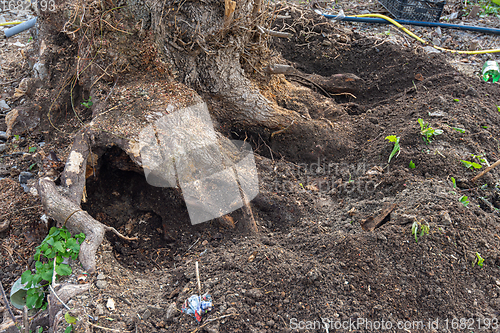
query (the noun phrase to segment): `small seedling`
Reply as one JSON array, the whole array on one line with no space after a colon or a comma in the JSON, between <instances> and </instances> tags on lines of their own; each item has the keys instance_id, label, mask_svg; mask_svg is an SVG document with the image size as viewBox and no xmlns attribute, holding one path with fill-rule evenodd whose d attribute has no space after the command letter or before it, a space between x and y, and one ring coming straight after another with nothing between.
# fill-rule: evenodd
<instances>
[{"instance_id":1,"label":"small seedling","mask_svg":"<svg viewBox=\"0 0 500 333\"><path fill-rule=\"evenodd\" d=\"M34 163L30 165L29 170L31 170L36 166L38 165L35 163Z\"/></svg>"},{"instance_id":2,"label":"small seedling","mask_svg":"<svg viewBox=\"0 0 500 333\"><path fill-rule=\"evenodd\" d=\"M409 168L411 169L415 169L416 167L415 163L411 160L409 164Z\"/></svg>"},{"instance_id":3,"label":"small seedling","mask_svg":"<svg viewBox=\"0 0 500 333\"><path fill-rule=\"evenodd\" d=\"M34 308L39 308L46 309L47 304L44 300L45 296L43 287L52 282L54 267L53 258L55 261L55 269L56 275L63 276L72 274L72 268L68 265L63 263L64 258L72 258L74 261L78 256L80 249L80 245L86 237L83 233L77 234L73 238L66 228L60 228L52 227L47 236L37 248L34 256L35 262L36 273L32 274L31 270L26 270L21 276L21 283L26 284L27 292L26 301L26 305L29 309ZM41 285L42 281L49 282Z\"/></svg>"},{"instance_id":4,"label":"small seedling","mask_svg":"<svg viewBox=\"0 0 500 333\"><path fill-rule=\"evenodd\" d=\"M394 146L392 151L389 157L388 162L389 164L391 160L396 154L396 158L399 154L400 152L400 145L399 143L400 137L396 137L395 135L389 135L391 136L387 136L385 139L390 141L390 142L394 143Z\"/></svg>"},{"instance_id":5,"label":"small seedling","mask_svg":"<svg viewBox=\"0 0 500 333\"><path fill-rule=\"evenodd\" d=\"M467 207L469 205L470 201L469 201L467 196L463 195L465 196L461 196L459 199L459 203L460 202L465 206L463 207Z\"/></svg>"},{"instance_id":6,"label":"small seedling","mask_svg":"<svg viewBox=\"0 0 500 333\"><path fill-rule=\"evenodd\" d=\"M480 163L484 165L489 166L489 164L486 158L481 155L477 155L471 154L472 157L478 159Z\"/></svg>"},{"instance_id":7,"label":"small seedling","mask_svg":"<svg viewBox=\"0 0 500 333\"><path fill-rule=\"evenodd\" d=\"M500 112L500 105L496 105L498 112Z\"/></svg>"},{"instance_id":8,"label":"small seedling","mask_svg":"<svg viewBox=\"0 0 500 333\"><path fill-rule=\"evenodd\" d=\"M457 185L456 186L456 181L454 177L449 178L451 179L453 186L454 189L456 189Z\"/></svg>"},{"instance_id":9,"label":"small seedling","mask_svg":"<svg viewBox=\"0 0 500 333\"><path fill-rule=\"evenodd\" d=\"M32 38L34 37L30 36L27 42L28 43L29 43L34 39Z\"/></svg>"},{"instance_id":10,"label":"small seedling","mask_svg":"<svg viewBox=\"0 0 500 333\"><path fill-rule=\"evenodd\" d=\"M481 256L477 251L475 254L476 255L476 259L475 260L472 264L473 268L477 262L477 264L478 266L482 268L483 266L484 259Z\"/></svg>"},{"instance_id":11,"label":"small seedling","mask_svg":"<svg viewBox=\"0 0 500 333\"><path fill-rule=\"evenodd\" d=\"M480 127L484 128L482 129L488 129L488 126L484 125Z\"/></svg>"},{"instance_id":12,"label":"small seedling","mask_svg":"<svg viewBox=\"0 0 500 333\"><path fill-rule=\"evenodd\" d=\"M66 321L69 325L65 330L65 333L71 333L73 330L73 324L76 323L77 319L69 314L67 311L64 316L64 317Z\"/></svg>"},{"instance_id":13,"label":"small seedling","mask_svg":"<svg viewBox=\"0 0 500 333\"><path fill-rule=\"evenodd\" d=\"M14 137L16 141L20 141L20 136L18 135L14 135Z\"/></svg>"},{"instance_id":14,"label":"small seedling","mask_svg":"<svg viewBox=\"0 0 500 333\"><path fill-rule=\"evenodd\" d=\"M481 169L482 167L483 166L477 163L464 160L461 160L461 161L467 169L473 169L471 168L477 169Z\"/></svg>"},{"instance_id":15,"label":"small seedling","mask_svg":"<svg viewBox=\"0 0 500 333\"><path fill-rule=\"evenodd\" d=\"M431 127L429 123L424 123L424 121L420 118L416 121L419 123L421 130L421 134L423 137L424 143L428 144L432 142L432 140L431 140L433 136L441 135L444 131L440 129L435 129Z\"/></svg>"},{"instance_id":16,"label":"small seedling","mask_svg":"<svg viewBox=\"0 0 500 333\"><path fill-rule=\"evenodd\" d=\"M461 100L457 99L453 99L454 102L459 102Z\"/></svg>"},{"instance_id":17,"label":"small seedling","mask_svg":"<svg viewBox=\"0 0 500 333\"><path fill-rule=\"evenodd\" d=\"M424 234L428 235L429 233L430 228L428 224L423 224L419 222L415 221L412 225L412 227L411 232L413 236L414 234L415 240L418 244L418 236L422 237ZM419 234L419 230L420 228L420 232Z\"/></svg>"},{"instance_id":18,"label":"small seedling","mask_svg":"<svg viewBox=\"0 0 500 333\"><path fill-rule=\"evenodd\" d=\"M453 127L448 125L450 128L461 133L465 133L465 129L460 128L456 127Z\"/></svg>"},{"instance_id":19,"label":"small seedling","mask_svg":"<svg viewBox=\"0 0 500 333\"><path fill-rule=\"evenodd\" d=\"M37 147L29 147L29 151L27 152L31 153L34 153L37 149Z\"/></svg>"},{"instance_id":20,"label":"small seedling","mask_svg":"<svg viewBox=\"0 0 500 333\"><path fill-rule=\"evenodd\" d=\"M86 108L91 108L92 104L93 106L92 98L93 97L89 96L88 100L83 99L83 102L80 104Z\"/></svg>"}]
</instances>

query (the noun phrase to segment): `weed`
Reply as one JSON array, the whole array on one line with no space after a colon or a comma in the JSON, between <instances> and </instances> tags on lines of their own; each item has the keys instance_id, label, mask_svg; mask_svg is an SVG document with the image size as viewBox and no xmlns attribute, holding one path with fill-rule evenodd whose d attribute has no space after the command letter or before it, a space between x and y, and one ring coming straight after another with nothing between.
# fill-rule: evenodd
<instances>
[{"instance_id":1,"label":"weed","mask_svg":"<svg viewBox=\"0 0 500 333\"><path fill-rule=\"evenodd\" d=\"M83 102L80 104L86 108L90 108L93 105L92 98L93 97L89 96L88 100L83 99Z\"/></svg>"},{"instance_id":2,"label":"weed","mask_svg":"<svg viewBox=\"0 0 500 333\"><path fill-rule=\"evenodd\" d=\"M400 137L396 137L395 135L389 135L391 136L387 136L385 139L390 141L390 142L394 143L394 146L392 151L387 162L390 163L391 159L396 155L396 157L399 155L400 151L400 147L399 140L400 142Z\"/></svg>"},{"instance_id":3,"label":"weed","mask_svg":"<svg viewBox=\"0 0 500 333\"><path fill-rule=\"evenodd\" d=\"M454 177L449 178L451 179L453 186L454 189L456 189L457 185L456 186L456 181Z\"/></svg>"},{"instance_id":4,"label":"weed","mask_svg":"<svg viewBox=\"0 0 500 333\"><path fill-rule=\"evenodd\" d=\"M476 254L475 252L476 258L472 264L473 268L477 262L477 264L478 266L482 268L483 266L484 259L481 256L477 251Z\"/></svg>"},{"instance_id":5,"label":"weed","mask_svg":"<svg viewBox=\"0 0 500 333\"><path fill-rule=\"evenodd\" d=\"M429 233L430 228L428 224L423 224L419 222L415 221L412 225L411 232L412 235L414 235L416 243L417 241L418 243L418 236L422 237L424 234L428 235ZM419 230L420 228L420 232L419 234Z\"/></svg>"},{"instance_id":6,"label":"weed","mask_svg":"<svg viewBox=\"0 0 500 333\"><path fill-rule=\"evenodd\" d=\"M495 16L499 18L500 18L500 6L497 6L491 3L491 1L481 1L481 7L483 10L483 11L480 15L480 17L485 17L489 15Z\"/></svg>"},{"instance_id":7,"label":"weed","mask_svg":"<svg viewBox=\"0 0 500 333\"><path fill-rule=\"evenodd\" d=\"M29 43L34 39L32 38L34 37L30 36L27 42L28 43Z\"/></svg>"},{"instance_id":8,"label":"weed","mask_svg":"<svg viewBox=\"0 0 500 333\"><path fill-rule=\"evenodd\" d=\"M431 140L433 136L441 135L444 131L440 129L435 129L431 127L429 123L424 123L424 121L420 118L416 121L419 123L421 130L421 134L423 137L424 143L428 144L432 142L432 140Z\"/></svg>"},{"instance_id":9,"label":"weed","mask_svg":"<svg viewBox=\"0 0 500 333\"><path fill-rule=\"evenodd\" d=\"M37 149L37 147L29 147L28 153L29 152L30 153L34 153Z\"/></svg>"},{"instance_id":10,"label":"weed","mask_svg":"<svg viewBox=\"0 0 500 333\"><path fill-rule=\"evenodd\" d=\"M461 100L457 99L453 99L454 102L459 102Z\"/></svg>"},{"instance_id":11,"label":"weed","mask_svg":"<svg viewBox=\"0 0 500 333\"><path fill-rule=\"evenodd\" d=\"M461 196L459 199L459 203L460 202L465 206L463 207L467 207L469 205L470 201L469 201L467 196L463 195L465 196Z\"/></svg>"},{"instance_id":12,"label":"weed","mask_svg":"<svg viewBox=\"0 0 500 333\"><path fill-rule=\"evenodd\" d=\"M21 282L26 285L27 290L26 305L30 310L32 307L46 309L47 303L43 301L45 297L43 287L52 282L54 267L54 263L49 261L49 259L55 259L55 273L60 276L70 275L72 271L71 267L63 262L65 258L72 258L74 261L78 256L81 244L85 238L84 233L77 234L73 238L66 228L60 228L52 227L47 236L37 248L34 256L35 262L36 273L32 274L31 270L26 270L21 276ZM48 283L40 285L42 281L47 281Z\"/></svg>"},{"instance_id":13,"label":"weed","mask_svg":"<svg viewBox=\"0 0 500 333\"><path fill-rule=\"evenodd\" d=\"M486 158L481 155L477 155L471 154L472 157L478 159L480 163L484 165L489 166L489 164Z\"/></svg>"},{"instance_id":14,"label":"weed","mask_svg":"<svg viewBox=\"0 0 500 333\"><path fill-rule=\"evenodd\" d=\"M411 160L409 164L409 168L411 169L415 169L416 167L415 163Z\"/></svg>"},{"instance_id":15,"label":"weed","mask_svg":"<svg viewBox=\"0 0 500 333\"><path fill-rule=\"evenodd\" d=\"M33 170L34 167L38 165L35 163L34 163L30 165L29 170Z\"/></svg>"},{"instance_id":16,"label":"weed","mask_svg":"<svg viewBox=\"0 0 500 333\"><path fill-rule=\"evenodd\" d=\"M500 112L500 105L496 105L498 112Z\"/></svg>"}]
</instances>

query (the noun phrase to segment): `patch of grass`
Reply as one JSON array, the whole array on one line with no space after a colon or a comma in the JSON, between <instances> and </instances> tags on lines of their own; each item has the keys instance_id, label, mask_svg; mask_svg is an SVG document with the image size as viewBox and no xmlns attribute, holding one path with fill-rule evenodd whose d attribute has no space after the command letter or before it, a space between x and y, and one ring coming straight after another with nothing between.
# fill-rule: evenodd
<instances>
[{"instance_id":1,"label":"patch of grass","mask_svg":"<svg viewBox=\"0 0 500 333\"><path fill-rule=\"evenodd\" d=\"M423 137L424 143L427 144L431 143L432 141L433 136L441 135L444 131L440 129L435 129L431 127L429 123L425 123L420 117L417 121L419 123L421 130L421 134Z\"/></svg>"},{"instance_id":2,"label":"patch of grass","mask_svg":"<svg viewBox=\"0 0 500 333\"><path fill-rule=\"evenodd\" d=\"M390 141L390 142L394 143L394 146L392 151L387 162L390 163L391 159L395 156L397 157L399 155L400 151L400 147L399 140L400 142L400 137L396 137L395 135L389 135L391 136L387 136L385 139Z\"/></svg>"}]
</instances>

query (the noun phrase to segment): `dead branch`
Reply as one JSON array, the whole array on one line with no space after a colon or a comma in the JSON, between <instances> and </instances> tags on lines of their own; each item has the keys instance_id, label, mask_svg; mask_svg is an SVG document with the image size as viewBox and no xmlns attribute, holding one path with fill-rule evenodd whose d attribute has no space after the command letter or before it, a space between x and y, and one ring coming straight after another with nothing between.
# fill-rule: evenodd
<instances>
[{"instance_id":1,"label":"dead branch","mask_svg":"<svg viewBox=\"0 0 500 333\"><path fill-rule=\"evenodd\" d=\"M494 168L500 165L500 160L497 160L495 163L488 167L479 174L470 180L473 182L474 182L490 171Z\"/></svg>"}]
</instances>

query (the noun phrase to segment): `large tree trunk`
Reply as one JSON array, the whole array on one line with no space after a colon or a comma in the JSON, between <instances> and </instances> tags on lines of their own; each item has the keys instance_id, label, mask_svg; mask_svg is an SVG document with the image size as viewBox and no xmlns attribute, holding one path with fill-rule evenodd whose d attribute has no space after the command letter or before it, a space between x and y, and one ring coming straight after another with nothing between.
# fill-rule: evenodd
<instances>
[{"instance_id":1,"label":"large tree trunk","mask_svg":"<svg viewBox=\"0 0 500 333\"><path fill-rule=\"evenodd\" d=\"M55 0L55 11L43 10L38 2L38 37L28 60L35 70L27 93L35 107L25 109L35 110L41 118L41 127L52 133L61 125L61 114L69 109L81 124L58 187L51 178L42 178L39 183L39 191L46 210L61 225L65 224L72 232L84 232L88 238L80 256L84 268L90 272L95 270L94 254L106 230L117 231L103 225L81 210L80 205L84 194L88 156L99 157L100 147L119 146L140 169L145 168L146 176L150 171L141 154L141 135L157 125L160 118L191 108L206 101L217 129L235 126L243 131L248 130L263 134L270 150L292 157L306 141L312 143L301 156L315 159L319 154L344 152L350 148L347 140L334 135L332 122L323 117L313 119L308 111L308 106L319 107L328 112L339 113L340 108L328 98L290 84L285 80L269 74L266 80L271 83L265 94L277 100L266 98L243 70L241 64L243 54L246 60L255 58L264 50L266 37L258 26L267 26L269 14L262 10L260 0L224 1L215 0L199 1L178 1L174 0L116 3L111 0L93 1ZM244 231L251 233L258 231L247 199L252 199L245 191L244 176L240 175L237 181L243 204L242 213L245 217ZM79 107L81 101L91 96L94 103L90 113ZM152 142L156 140L160 145L159 132L156 128L150 132ZM217 146L231 146L223 136L218 135ZM212 156L204 155L202 164L210 165ZM15 118L9 130L9 134L16 134ZM286 101L280 105L290 105L290 110L277 105L278 100Z\"/></svg>"}]
</instances>

